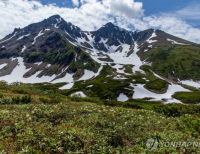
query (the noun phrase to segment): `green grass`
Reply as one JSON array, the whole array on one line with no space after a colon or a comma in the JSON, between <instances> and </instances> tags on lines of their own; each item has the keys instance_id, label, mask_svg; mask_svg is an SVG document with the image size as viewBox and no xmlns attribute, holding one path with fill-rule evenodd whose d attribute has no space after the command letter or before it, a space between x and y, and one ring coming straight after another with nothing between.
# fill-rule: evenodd
<instances>
[{"instance_id":1,"label":"green grass","mask_svg":"<svg viewBox=\"0 0 200 154\"><path fill-rule=\"evenodd\" d=\"M146 75L150 76L154 76L152 72L150 71L151 67L147 65L142 65L141 68L144 72L145 70Z\"/></svg>"},{"instance_id":2,"label":"green grass","mask_svg":"<svg viewBox=\"0 0 200 154\"><path fill-rule=\"evenodd\" d=\"M200 48L198 47L191 46L171 45L166 45L158 48L149 50L148 52L142 53L142 49L139 53L139 54L142 59L143 60L147 58L149 62L153 62L152 68L156 73L168 78L169 73L172 76L177 77L182 80L191 78L194 80L199 80L200 78ZM173 72L174 70L175 74L174 76Z\"/></svg>"},{"instance_id":3,"label":"green grass","mask_svg":"<svg viewBox=\"0 0 200 154\"><path fill-rule=\"evenodd\" d=\"M120 80L114 80L112 76L108 77L106 76L116 74L116 69L114 69L108 65L105 65L100 73L96 78L85 81L86 82L82 81L75 82L74 86L71 89L67 90L59 90L59 94L60 93L67 96L77 91L83 91L87 96L92 97L97 97L101 99L103 99L116 100L120 93L124 93L125 94L131 99L133 94L134 88L130 87L130 83L135 84L146 84L145 87L149 90L156 93L165 93L168 87L168 82L167 82L156 77L152 74L148 75L138 73L134 75L126 75L124 76L128 79ZM93 85L92 87L88 87L89 85ZM132 90L128 89L132 88ZM150 81L145 81L148 80Z\"/></svg>"},{"instance_id":4,"label":"green grass","mask_svg":"<svg viewBox=\"0 0 200 154\"><path fill-rule=\"evenodd\" d=\"M133 91L131 90L125 89L126 87L128 88L130 84L128 81L127 83L124 79L124 82L119 80L112 80L113 77L107 77L105 76L110 75L115 72L115 69L111 68L109 65L105 65L99 75L95 78L91 80L87 80L86 82L80 81L76 82L72 88L73 89L65 90L59 90L60 93L65 95L67 96L72 93L76 91L83 91L87 96L92 97L98 97L101 99L107 99L116 100L118 96L121 92L125 93L126 95L130 97L133 95ZM86 87L90 85L94 85L91 87Z\"/></svg>"},{"instance_id":5,"label":"green grass","mask_svg":"<svg viewBox=\"0 0 200 154\"><path fill-rule=\"evenodd\" d=\"M183 103L190 104L199 104L200 102L200 93L198 92L179 92L175 93L172 97L173 97L183 102Z\"/></svg>"},{"instance_id":6,"label":"green grass","mask_svg":"<svg viewBox=\"0 0 200 154\"><path fill-rule=\"evenodd\" d=\"M130 73L130 74L134 72L132 71L133 65L124 65L125 69L124 72L126 73Z\"/></svg>"},{"instance_id":7,"label":"green grass","mask_svg":"<svg viewBox=\"0 0 200 154\"><path fill-rule=\"evenodd\" d=\"M156 104L158 105L154 105L153 108L149 108L159 113L161 113L169 117L179 117L185 115L185 114L196 115L199 117L200 117L200 106L195 105L191 105L175 104L165 104L167 105L160 104Z\"/></svg>"},{"instance_id":8,"label":"green grass","mask_svg":"<svg viewBox=\"0 0 200 154\"><path fill-rule=\"evenodd\" d=\"M168 87L168 82L164 80L162 80L158 78L157 79L150 81L147 82L145 86L147 89L154 90L158 92L166 92L166 91Z\"/></svg>"},{"instance_id":9,"label":"green grass","mask_svg":"<svg viewBox=\"0 0 200 154\"><path fill-rule=\"evenodd\" d=\"M56 84L48 83L41 83L31 84L38 89L45 90L52 90L57 91L58 89L58 88L62 87L67 84L66 82L63 82L59 83L54 83Z\"/></svg>"},{"instance_id":10,"label":"green grass","mask_svg":"<svg viewBox=\"0 0 200 154\"><path fill-rule=\"evenodd\" d=\"M0 149L2 152L13 153L21 152L32 153L110 153L149 153L145 143L150 138L158 137L160 142L178 141L181 142L199 142L200 140L198 137L199 130L197 126L199 118L195 116L184 115L179 118L170 118L150 110L137 109L127 109L119 107L115 107L101 106L84 102L74 103L76 102L65 102L52 105L39 104L19 105L0 106L0 137ZM163 153L171 153L176 152L180 153L187 149L183 148L185 147L175 148L160 147L152 152ZM188 153L199 152L198 148L189 147L187 148ZM193 127L189 126L193 123ZM196 134L196 138L192 137Z\"/></svg>"},{"instance_id":11,"label":"green grass","mask_svg":"<svg viewBox=\"0 0 200 154\"><path fill-rule=\"evenodd\" d=\"M161 142L200 142L200 107L191 105L173 104L164 105L158 102L154 102L136 99L125 102L109 101L103 101L97 98L82 98L78 96L66 97L55 92L44 89L40 91L42 84L36 84L32 85L28 84L16 83L9 85L4 82L0 82L0 102L4 102L0 104L0 151L3 153L75 153L95 153L99 154L106 153L125 153L123 154L135 153L200 153L199 148L192 147L181 147L173 148L161 147ZM146 146L146 141L151 138L159 138L159 147L153 151L149 151ZM109 72L105 66L104 70L99 78L101 78ZM65 83L53 84L43 86L58 87ZM5 99L6 100L14 101L11 103L5 103ZM19 103L17 96L24 104ZM29 98L24 96L30 96Z\"/></svg>"},{"instance_id":12,"label":"green grass","mask_svg":"<svg viewBox=\"0 0 200 154\"><path fill-rule=\"evenodd\" d=\"M200 89L199 89L195 87L183 84L184 87L192 91L196 92L200 92Z\"/></svg>"}]
</instances>

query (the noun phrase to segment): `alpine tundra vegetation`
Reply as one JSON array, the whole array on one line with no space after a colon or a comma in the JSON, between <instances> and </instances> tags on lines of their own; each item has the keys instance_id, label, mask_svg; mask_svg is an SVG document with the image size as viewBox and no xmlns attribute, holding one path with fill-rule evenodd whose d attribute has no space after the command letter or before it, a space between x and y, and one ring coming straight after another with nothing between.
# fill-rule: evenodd
<instances>
[{"instance_id":1,"label":"alpine tundra vegetation","mask_svg":"<svg viewBox=\"0 0 200 154\"><path fill-rule=\"evenodd\" d=\"M191 146L168 148L160 145L165 142L195 142L200 143L200 109L199 105L200 101L200 45L171 35L156 29L150 29L142 31L129 31L121 28L109 22L96 31L83 31L78 27L66 21L59 15L54 15L40 22L29 25L23 28L17 28L10 34L0 40L0 152L5 153L151 153L145 144L149 138L158 139L158 148L154 149L153 153L200 153L199 149Z\"/></svg>"}]
</instances>

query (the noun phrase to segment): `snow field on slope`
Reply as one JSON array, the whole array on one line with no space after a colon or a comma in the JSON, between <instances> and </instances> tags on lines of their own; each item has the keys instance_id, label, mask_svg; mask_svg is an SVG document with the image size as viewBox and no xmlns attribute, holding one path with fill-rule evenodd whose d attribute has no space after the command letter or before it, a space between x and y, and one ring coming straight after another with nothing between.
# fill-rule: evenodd
<instances>
[{"instance_id":1,"label":"snow field on slope","mask_svg":"<svg viewBox=\"0 0 200 154\"><path fill-rule=\"evenodd\" d=\"M136 53L139 51L138 45L135 41L134 50L134 52L128 57L124 56L124 52L127 51L129 51L130 47L130 45L124 45L123 52L107 53L103 52L103 53L108 55L113 61L114 59L114 62L109 62L101 61L97 58L100 58L97 53L99 53L99 51L93 50L93 52L91 52L88 50L85 51L88 53L90 53L90 55L93 59L99 63L103 64L110 63L125 64L123 65L129 64L136 65L133 68L133 72L138 71L143 72L143 71L139 69L142 64L142 62Z\"/></svg>"},{"instance_id":2,"label":"snow field on slope","mask_svg":"<svg viewBox=\"0 0 200 154\"><path fill-rule=\"evenodd\" d=\"M38 35L34 38L34 42L31 44L35 44L37 38L45 34L46 33L42 33L43 30L41 30Z\"/></svg>"},{"instance_id":3,"label":"snow field on slope","mask_svg":"<svg viewBox=\"0 0 200 154\"><path fill-rule=\"evenodd\" d=\"M57 79L51 82L54 83L67 82L73 82L74 81L73 77L74 73L66 73L66 75L62 78Z\"/></svg>"},{"instance_id":4,"label":"snow field on slope","mask_svg":"<svg viewBox=\"0 0 200 154\"><path fill-rule=\"evenodd\" d=\"M3 64L0 64L0 69L4 68L7 64L7 63Z\"/></svg>"},{"instance_id":5,"label":"snow field on slope","mask_svg":"<svg viewBox=\"0 0 200 154\"><path fill-rule=\"evenodd\" d=\"M177 92L183 91L184 92L190 92L190 90L186 89L179 85L175 84L174 84L170 82L169 86L168 87L167 92L164 94L157 94L150 91L145 88L144 87L144 83L143 85L141 84L137 84L135 85L131 84L131 86L135 88L134 91L135 91L133 95L134 100L135 99L138 99L147 97L151 97L155 99L152 100L161 101L163 100L161 99L166 99L166 102L164 103L180 103L182 102L173 98L172 97L173 94ZM164 80L163 78L156 74L157 73L152 72L154 75L155 76L163 80Z\"/></svg>"},{"instance_id":6,"label":"snow field on slope","mask_svg":"<svg viewBox=\"0 0 200 154\"><path fill-rule=\"evenodd\" d=\"M57 26L57 24L59 24L62 20L62 18L56 19L57 21L56 25L55 23L54 26L55 28L59 28L60 26L61 25Z\"/></svg>"},{"instance_id":7,"label":"snow field on slope","mask_svg":"<svg viewBox=\"0 0 200 154\"><path fill-rule=\"evenodd\" d=\"M99 66L101 67L99 68L97 73L95 73L92 71L85 69L84 71L84 75L77 81L83 80L87 80L93 77L94 75L94 77L98 76L103 68L103 66Z\"/></svg>"},{"instance_id":8,"label":"snow field on slope","mask_svg":"<svg viewBox=\"0 0 200 154\"><path fill-rule=\"evenodd\" d=\"M58 89L64 90L62 89L71 89L73 87L74 83L75 82L70 82L72 83L69 83L64 86Z\"/></svg>"},{"instance_id":9,"label":"snow field on slope","mask_svg":"<svg viewBox=\"0 0 200 154\"><path fill-rule=\"evenodd\" d=\"M26 68L23 61L23 58L19 57L17 58L12 58L12 60L18 59L16 60L18 60L18 64L11 73L12 74L0 77L0 80L4 80L8 82L9 83L15 82L32 83L36 83L49 82L53 80L56 76L57 75L52 75L51 77L49 76L43 76L40 78L36 76L38 75L43 71L39 71L35 73L35 74L28 78L25 78L22 76L32 68L26 69Z\"/></svg>"},{"instance_id":10,"label":"snow field on slope","mask_svg":"<svg viewBox=\"0 0 200 154\"><path fill-rule=\"evenodd\" d=\"M17 39L18 40L20 40L24 38L24 37L28 37L30 34L30 33L26 35L24 35L22 36Z\"/></svg>"},{"instance_id":11,"label":"snow field on slope","mask_svg":"<svg viewBox=\"0 0 200 154\"><path fill-rule=\"evenodd\" d=\"M198 83L196 80L196 82L192 80L183 80L179 81L183 84L184 84L198 88L200 88L200 80Z\"/></svg>"},{"instance_id":12,"label":"snow field on slope","mask_svg":"<svg viewBox=\"0 0 200 154\"><path fill-rule=\"evenodd\" d=\"M40 61L42 62L37 62L33 64L40 65L44 62Z\"/></svg>"},{"instance_id":13,"label":"snow field on slope","mask_svg":"<svg viewBox=\"0 0 200 154\"><path fill-rule=\"evenodd\" d=\"M189 44L179 43L171 39L167 38L167 41L169 41L173 44L184 45L191 45Z\"/></svg>"},{"instance_id":14,"label":"snow field on slope","mask_svg":"<svg viewBox=\"0 0 200 154\"><path fill-rule=\"evenodd\" d=\"M154 33L153 31L152 35L146 42L150 43L149 44L157 42L157 40L152 40L152 38L157 37L156 32L156 30L154 30Z\"/></svg>"},{"instance_id":15,"label":"snow field on slope","mask_svg":"<svg viewBox=\"0 0 200 154\"><path fill-rule=\"evenodd\" d=\"M137 84L135 85L131 84L131 87L134 87L134 91L135 91L132 97L134 99L139 99L147 97L155 98L152 100L162 101L162 99L166 99L167 101L164 103L168 103L168 99L170 102L181 103L181 101L177 100L172 98L172 96L175 92L182 91L189 92L189 90L185 89L179 85L173 85L175 84L169 85L167 92L164 94L156 94L152 92L151 92L144 88L144 84Z\"/></svg>"},{"instance_id":16,"label":"snow field on slope","mask_svg":"<svg viewBox=\"0 0 200 154\"><path fill-rule=\"evenodd\" d=\"M21 51L22 54L26 49L26 46L24 45Z\"/></svg>"},{"instance_id":17,"label":"snow field on slope","mask_svg":"<svg viewBox=\"0 0 200 154\"><path fill-rule=\"evenodd\" d=\"M17 33L16 31L15 34L11 37L1 42L0 43L0 44L9 40L13 38L13 36L14 38Z\"/></svg>"}]
</instances>

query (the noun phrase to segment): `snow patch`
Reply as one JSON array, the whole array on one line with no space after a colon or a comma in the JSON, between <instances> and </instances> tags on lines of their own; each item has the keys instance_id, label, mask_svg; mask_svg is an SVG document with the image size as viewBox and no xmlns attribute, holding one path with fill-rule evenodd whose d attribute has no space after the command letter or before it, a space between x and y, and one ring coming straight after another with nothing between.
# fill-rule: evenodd
<instances>
[{"instance_id":1,"label":"snow patch","mask_svg":"<svg viewBox=\"0 0 200 154\"><path fill-rule=\"evenodd\" d=\"M72 39L73 39L69 33L67 32L65 31L67 30L64 30L67 35Z\"/></svg>"},{"instance_id":2,"label":"snow patch","mask_svg":"<svg viewBox=\"0 0 200 154\"><path fill-rule=\"evenodd\" d=\"M57 26L58 23L57 23L53 26L58 29L60 26Z\"/></svg>"},{"instance_id":3,"label":"snow patch","mask_svg":"<svg viewBox=\"0 0 200 154\"><path fill-rule=\"evenodd\" d=\"M74 93L70 95L72 96L81 94L79 95L82 97L88 97L81 91L77 92Z\"/></svg>"},{"instance_id":4,"label":"snow patch","mask_svg":"<svg viewBox=\"0 0 200 154\"><path fill-rule=\"evenodd\" d=\"M70 82L72 83L69 83L64 86L58 89L64 90L62 89L71 89L73 87L74 83L75 82Z\"/></svg>"},{"instance_id":5,"label":"snow patch","mask_svg":"<svg viewBox=\"0 0 200 154\"><path fill-rule=\"evenodd\" d=\"M117 99L117 101L119 101L124 102L128 100L128 98L124 93L120 93L120 94Z\"/></svg>"},{"instance_id":6,"label":"snow patch","mask_svg":"<svg viewBox=\"0 0 200 154\"><path fill-rule=\"evenodd\" d=\"M77 61L77 53L75 52L74 51L75 55L75 61Z\"/></svg>"},{"instance_id":7,"label":"snow patch","mask_svg":"<svg viewBox=\"0 0 200 154\"><path fill-rule=\"evenodd\" d=\"M59 23L62 21L62 18L56 19L58 24Z\"/></svg>"},{"instance_id":8,"label":"snow patch","mask_svg":"<svg viewBox=\"0 0 200 154\"><path fill-rule=\"evenodd\" d=\"M43 62L42 61L40 62L33 63L35 64L39 65L38 66L42 64Z\"/></svg>"},{"instance_id":9,"label":"snow patch","mask_svg":"<svg viewBox=\"0 0 200 154\"><path fill-rule=\"evenodd\" d=\"M184 45L191 45L189 44L179 43L175 41L168 38L167 37L167 41L169 41L173 44Z\"/></svg>"},{"instance_id":10,"label":"snow patch","mask_svg":"<svg viewBox=\"0 0 200 154\"><path fill-rule=\"evenodd\" d=\"M84 75L77 81L83 80L87 80L93 77L95 77L99 75L101 70L103 69L103 66L101 66L98 71L99 72L95 73L92 71L85 69L84 71Z\"/></svg>"},{"instance_id":11,"label":"snow patch","mask_svg":"<svg viewBox=\"0 0 200 154\"><path fill-rule=\"evenodd\" d=\"M152 92L151 92L144 88L144 84L139 84L135 85L131 84L131 87L134 87L134 91L135 91L132 98L135 99L139 99L143 98L148 97L154 98L154 100L161 101L163 100L161 99L172 100L169 102L181 103L180 101L172 98L172 95L176 92L180 91L184 91L189 92L189 90L185 89L179 85L177 85L173 84L169 85L167 92L164 94L156 94ZM164 102L167 103L167 102L168 101Z\"/></svg>"},{"instance_id":12,"label":"snow patch","mask_svg":"<svg viewBox=\"0 0 200 154\"><path fill-rule=\"evenodd\" d=\"M41 30L38 35L34 38L34 42L31 44L35 44L37 38L45 34L46 33L42 33L43 30Z\"/></svg>"},{"instance_id":13,"label":"snow patch","mask_svg":"<svg viewBox=\"0 0 200 154\"><path fill-rule=\"evenodd\" d=\"M21 51L22 54L26 49L26 46L24 45Z\"/></svg>"},{"instance_id":14,"label":"snow patch","mask_svg":"<svg viewBox=\"0 0 200 154\"><path fill-rule=\"evenodd\" d=\"M14 38L17 33L16 31L15 34L11 37L10 38L5 40L1 42L0 43L6 42L7 41L13 38L13 36Z\"/></svg>"},{"instance_id":15,"label":"snow patch","mask_svg":"<svg viewBox=\"0 0 200 154\"><path fill-rule=\"evenodd\" d=\"M186 80L182 80L180 81L183 85L184 84L198 88L200 88L200 81Z\"/></svg>"},{"instance_id":16,"label":"snow patch","mask_svg":"<svg viewBox=\"0 0 200 154\"><path fill-rule=\"evenodd\" d=\"M51 82L53 83L66 82L73 82L74 81L73 77L74 73L66 73L66 75L62 78L57 79Z\"/></svg>"},{"instance_id":17,"label":"snow patch","mask_svg":"<svg viewBox=\"0 0 200 154\"><path fill-rule=\"evenodd\" d=\"M28 34L20 37L16 40L20 40L24 38L24 37L28 37L30 34L31 33Z\"/></svg>"},{"instance_id":18,"label":"snow patch","mask_svg":"<svg viewBox=\"0 0 200 154\"><path fill-rule=\"evenodd\" d=\"M44 68L48 68L52 66L53 65L49 64Z\"/></svg>"},{"instance_id":19,"label":"snow patch","mask_svg":"<svg viewBox=\"0 0 200 154\"><path fill-rule=\"evenodd\" d=\"M156 30L153 31L155 32L153 32L151 37L146 41L149 43L154 43L158 41L156 40L152 40L152 38L157 37L156 32Z\"/></svg>"},{"instance_id":20,"label":"snow patch","mask_svg":"<svg viewBox=\"0 0 200 154\"><path fill-rule=\"evenodd\" d=\"M0 67L0 69L4 68L7 64L6 62L5 64L1 64Z\"/></svg>"},{"instance_id":21,"label":"snow patch","mask_svg":"<svg viewBox=\"0 0 200 154\"><path fill-rule=\"evenodd\" d=\"M4 80L8 82L9 83L15 82L32 83L36 83L49 82L53 80L56 76L57 75L47 76L42 76L41 78L37 77L42 71L39 71L35 73L35 74L28 78L24 78L23 76L26 72L30 71L31 68L27 69L26 68L25 64L24 66L23 58L21 57L17 57L19 58L12 58L12 60L16 60L16 59L18 60L18 64L11 73L12 74L0 77L0 80Z\"/></svg>"},{"instance_id":22,"label":"snow patch","mask_svg":"<svg viewBox=\"0 0 200 154\"><path fill-rule=\"evenodd\" d=\"M128 54L124 52L126 51L130 51L126 49L128 48L129 50L130 46L129 45L125 45L126 47L127 48L123 48L123 52L106 53L104 51L104 54L107 54L113 61L114 59L114 62L107 62L99 60L100 56L98 56L99 51L95 50L91 51L90 50L86 50L86 52L90 54L91 58L92 58L99 63L103 64L101 65L106 65L108 63L108 64L112 63L123 64L130 64L134 65L133 70L134 73L136 71L143 72L145 71L140 70L140 66L143 65L142 61L140 59L137 54L136 54L139 50L137 42L135 42L134 47L134 51L129 57L125 56ZM117 68L120 73L124 73L123 69L122 71ZM119 66L114 65L116 66L110 66L114 68L118 67Z\"/></svg>"}]
</instances>

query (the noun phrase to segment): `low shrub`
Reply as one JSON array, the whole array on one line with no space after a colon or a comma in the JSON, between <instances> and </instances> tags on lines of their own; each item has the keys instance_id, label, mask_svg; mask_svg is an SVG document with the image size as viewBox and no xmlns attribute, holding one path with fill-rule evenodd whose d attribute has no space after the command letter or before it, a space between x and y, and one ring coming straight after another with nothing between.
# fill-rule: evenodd
<instances>
[{"instance_id":1,"label":"low shrub","mask_svg":"<svg viewBox=\"0 0 200 154\"><path fill-rule=\"evenodd\" d=\"M49 99L44 98L40 97L39 100L45 104L55 104L60 103L61 99L57 96L52 96L54 97L49 97Z\"/></svg>"},{"instance_id":2,"label":"low shrub","mask_svg":"<svg viewBox=\"0 0 200 154\"><path fill-rule=\"evenodd\" d=\"M15 97L11 98L12 100L12 104L27 104L31 102L32 100L31 96L22 96L24 97L19 98L21 97Z\"/></svg>"},{"instance_id":3,"label":"low shrub","mask_svg":"<svg viewBox=\"0 0 200 154\"><path fill-rule=\"evenodd\" d=\"M0 98L3 98L3 94L0 94Z\"/></svg>"},{"instance_id":4,"label":"low shrub","mask_svg":"<svg viewBox=\"0 0 200 154\"><path fill-rule=\"evenodd\" d=\"M190 104L199 104L200 102L200 93L198 92L179 92L175 93L172 97L173 97L183 102L183 103Z\"/></svg>"},{"instance_id":5,"label":"low shrub","mask_svg":"<svg viewBox=\"0 0 200 154\"><path fill-rule=\"evenodd\" d=\"M44 98L41 98L40 96L39 100L45 104L48 104L49 102L49 100Z\"/></svg>"},{"instance_id":6,"label":"low shrub","mask_svg":"<svg viewBox=\"0 0 200 154\"><path fill-rule=\"evenodd\" d=\"M12 99L10 98L1 98L0 101L1 106L2 105L7 104L11 104L12 103Z\"/></svg>"},{"instance_id":7,"label":"low shrub","mask_svg":"<svg viewBox=\"0 0 200 154\"><path fill-rule=\"evenodd\" d=\"M165 105L160 105L154 106L153 110L159 113L163 113L163 114L168 116L177 117L181 116L185 114L195 114L199 115L200 111L200 106L189 105L177 104L167 104Z\"/></svg>"}]
</instances>

